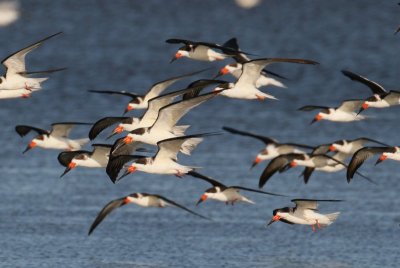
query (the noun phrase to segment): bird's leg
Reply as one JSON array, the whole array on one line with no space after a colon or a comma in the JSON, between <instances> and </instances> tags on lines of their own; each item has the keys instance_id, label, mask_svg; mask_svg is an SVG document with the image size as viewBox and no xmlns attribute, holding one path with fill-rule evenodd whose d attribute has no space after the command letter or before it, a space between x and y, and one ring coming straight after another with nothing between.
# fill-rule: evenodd
<instances>
[{"instance_id":1,"label":"bird's leg","mask_svg":"<svg viewBox=\"0 0 400 268\"><path fill-rule=\"evenodd\" d=\"M256 95L257 99L261 101L264 101L266 97L258 95L257 93Z\"/></svg>"},{"instance_id":2,"label":"bird's leg","mask_svg":"<svg viewBox=\"0 0 400 268\"><path fill-rule=\"evenodd\" d=\"M179 170L175 170L178 172L174 175L180 178L181 178L186 174L182 172Z\"/></svg>"},{"instance_id":3,"label":"bird's leg","mask_svg":"<svg viewBox=\"0 0 400 268\"><path fill-rule=\"evenodd\" d=\"M320 225L318 220L316 220L316 222L318 229L321 229L321 225Z\"/></svg>"},{"instance_id":4,"label":"bird's leg","mask_svg":"<svg viewBox=\"0 0 400 268\"><path fill-rule=\"evenodd\" d=\"M30 97L30 93L25 93L21 95L21 98L29 98Z\"/></svg>"},{"instance_id":5,"label":"bird's leg","mask_svg":"<svg viewBox=\"0 0 400 268\"><path fill-rule=\"evenodd\" d=\"M239 201L237 200L239 199L235 199L231 202L232 206L233 206L235 202Z\"/></svg>"},{"instance_id":6,"label":"bird's leg","mask_svg":"<svg viewBox=\"0 0 400 268\"><path fill-rule=\"evenodd\" d=\"M312 231L315 232L316 230L314 225L311 225Z\"/></svg>"},{"instance_id":7,"label":"bird's leg","mask_svg":"<svg viewBox=\"0 0 400 268\"><path fill-rule=\"evenodd\" d=\"M28 85L25 81L25 89L29 91L32 91L32 87L28 86Z\"/></svg>"},{"instance_id":8,"label":"bird's leg","mask_svg":"<svg viewBox=\"0 0 400 268\"><path fill-rule=\"evenodd\" d=\"M228 201L224 203L227 205L230 203Z\"/></svg>"}]
</instances>

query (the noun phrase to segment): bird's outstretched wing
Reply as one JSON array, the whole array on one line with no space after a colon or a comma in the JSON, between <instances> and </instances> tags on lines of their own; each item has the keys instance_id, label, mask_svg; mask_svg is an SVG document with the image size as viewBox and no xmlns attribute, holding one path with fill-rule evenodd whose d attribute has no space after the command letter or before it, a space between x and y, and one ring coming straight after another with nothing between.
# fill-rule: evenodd
<instances>
[{"instance_id":1,"label":"bird's outstretched wing","mask_svg":"<svg viewBox=\"0 0 400 268\"><path fill-rule=\"evenodd\" d=\"M4 59L1 63L5 66L7 70L6 72L6 76L26 72L25 59L25 57L28 53L37 48L44 42L49 39L58 35L62 33L63 32L59 32L55 34L54 34L43 39L10 55Z\"/></svg>"},{"instance_id":2,"label":"bird's outstretched wing","mask_svg":"<svg viewBox=\"0 0 400 268\"><path fill-rule=\"evenodd\" d=\"M40 135L49 135L50 133L49 131L34 127L26 125L17 125L15 128L16 132L22 137L23 137L29 133L30 131L34 131L36 132Z\"/></svg>"},{"instance_id":3,"label":"bird's outstretched wing","mask_svg":"<svg viewBox=\"0 0 400 268\"><path fill-rule=\"evenodd\" d=\"M127 197L123 197L115 200L113 200L103 207L103 208L99 213L94 221L90 227L88 234L89 235L93 232L96 227L103 221L106 216L116 209L125 205L125 198Z\"/></svg>"},{"instance_id":4,"label":"bird's outstretched wing","mask_svg":"<svg viewBox=\"0 0 400 268\"><path fill-rule=\"evenodd\" d=\"M354 81L360 82L370 88L373 93L376 94L384 94L387 92L384 88L384 87L375 82L368 79L360 75L346 70L342 70L343 75L344 75Z\"/></svg>"}]
</instances>

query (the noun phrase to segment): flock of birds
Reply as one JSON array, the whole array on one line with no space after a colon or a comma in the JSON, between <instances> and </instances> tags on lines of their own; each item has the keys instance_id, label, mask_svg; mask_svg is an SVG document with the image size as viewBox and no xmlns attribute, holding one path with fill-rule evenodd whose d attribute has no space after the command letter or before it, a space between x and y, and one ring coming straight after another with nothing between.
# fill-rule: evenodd
<instances>
[{"instance_id":1,"label":"flock of birds","mask_svg":"<svg viewBox=\"0 0 400 268\"><path fill-rule=\"evenodd\" d=\"M190 59L210 62L232 59L236 62L224 66L213 79L203 79L194 81L186 88L166 93L163 92L176 82L202 73L208 69L186 74L155 83L144 95L124 91L90 90L96 94L115 94L125 96L130 99L125 109L124 114L134 110L145 110L141 117L124 116L103 118L94 123L76 122L53 123L50 131L27 125L19 125L14 128L22 138L32 132L38 133L30 142L23 153L35 147L62 150L58 157L58 161L65 169L61 177L77 167L104 168L113 183L137 171L153 174L182 176L186 175L205 181L212 186L203 193L196 205L209 199L232 204L238 202L255 203L240 193L242 190L266 195L279 196L283 195L240 186L229 186L196 171L197 167L184 165L178 162L178 153L189 155L203 140L222 133L218 132L185 135L188 125L177 125L179 120L192 109L218 96L247 100L277 99L259 89L266 86L287 87L279 80L286 78L264 68L272 63L291 63L309 65L318 65L316 61L303 59L271 58L250 59L251 54L241 51L236 39L232 38L222 45L178 39L169 39L165 42L172 44L182 44L170 62L185 57ZM375 155L379 155L377 164L387 159L400 160L400 147L393 147L379 141L364 137L351 140L340 140L316 146L293 143L281 143L272 138L227 127L222 128L229 133L250 137L261 141L266 145L257 155L251 167L270 159L259 179L259 188L262 188L275 173L281 173L297 166L305 167L302 175L306 184L314 171L329 172L337 172L347 168L347 182L351 181L355 174L373 183L371 179L357 171L364 161ZM328 107L311 105L300 108L301 111L320 110L311 123L323 120L346 122L362 120L366 117L359 114L369 108L385 108L400 104L400 92L386 90L379 84L353 72L342 70L344 75L354 81L364 84L372 91L372 95L363 99L345 100L337 107ZM49 77L37 77L64 70L64 68L40 71L26 71L25 56L48 40L61 34L60 32L43 39L6 57L1 63L7 68L5 74L0 77L0 98L27 98L41 89L41 85ZM332 224L340 213L322 214L317 211L319 202L338 202L343 200L325 199L292 199L296 206L275 209L271 220L268 224L279 221L291 224L301 224L310 225L313 230ZM114 200L104 206L89 229L89 235L114 210L129 203L133 203L143 207L176 207L201 218L208 218L176 202L158 194L134 193ZM116 125L107 138L126 133L111 144L92 143L93 151L82 150L83 146L94 139L105 130ZM68 138L73 127L91 125L88 138L74 139ZM236 78L236 82L227 82L215 78L229 74ZM157 146L157 152L150 157L153 151L146 145ZM210 87L214 88L203 95L202 91ZM351 158L349 164L344 163L347 158Z\"/></svg>"}]
</instances>

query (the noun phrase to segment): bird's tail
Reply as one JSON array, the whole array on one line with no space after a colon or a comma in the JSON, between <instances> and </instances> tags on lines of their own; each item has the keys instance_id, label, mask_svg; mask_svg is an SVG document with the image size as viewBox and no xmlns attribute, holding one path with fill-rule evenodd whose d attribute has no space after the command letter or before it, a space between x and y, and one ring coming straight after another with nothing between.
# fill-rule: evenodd
<instances>
[{"instance_id":1,"label":"bird's tail","mask_svg":"<svg viewBox=\"0 0 400 268\"><path fill-rule=\"evenodd\" d=\"M258 93L256 94L262 97L268 98L269 99L278 100L278 98L277 98L272 95L268 94L264 92L259 91L261 92Z\"/></svg>"},{"instance_id":2,"label":"bird's tail","mask_svg":"<svg viewBox=\"0 0 400 268\"><path fill-rule=\"evenodd\" d=\"M270 85L282 88L286 88L288 87L281 82L273 78L265 77L262 82L264 83L262 84Z\"/></svg>"},{"instance_id":3,"label":"bird's tail","mask_svg":"<svg viewBox=\"0 0 400 268\"><path fill-rule=\"evenodd\" d=\"M84 138L82 139L78 139L74 141L80 146L78 147L81 147L90 141L90 139L88 138Z\"/></svg>"},{"instance_id":4,"label":"bird's tail","mask_svg":"<svg viewBox=\"0 0 400 268\"><path fill-rule=\"evenodd\" d=\"M185 135L185 131L191 126L189 125L184 125L180 126L174 126L172 130L172 133L176 136L181 136Z\"/></svg>"},{"instance_id":5,"label":"bird's tail","mask_svg":"<svg viewBox=\"0 0 400 268\"><path fill-rule=\"evenodd\" d=\"M203 141L203 138L192 138L187 140L182 144L180 152L181 151L183 154L190 155L193 150L197 147L197 145Z\"/></svg>"},{"instance_id":6,"label":"bird's tail","mask_svg":"<svg viewBox=\"0 0 400 268\"><path fill-rule=\"evenodd\" d=\"M252 204L255 204L255 202L243 196L242 195L242 200L241 201Z\"/></svg>"},{"instance_id":7,"label":"bird's tail","mask_svg":"<svg viewBox=\"0 0 400 268\"><path fill-rule=\"evenodd\" d=\"M332 224L337 218L340 214L340 212L334 212L336 213L327 214L326 216L329 220L329 221L328 225Z\"/></svg>"}]
</instances>

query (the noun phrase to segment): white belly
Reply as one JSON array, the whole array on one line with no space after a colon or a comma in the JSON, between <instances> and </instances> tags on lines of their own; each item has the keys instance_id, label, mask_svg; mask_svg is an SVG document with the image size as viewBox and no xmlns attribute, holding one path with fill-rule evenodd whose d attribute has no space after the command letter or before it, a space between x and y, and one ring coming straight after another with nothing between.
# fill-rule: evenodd
<instances>
[{"instance_id":1,"label":"white belly","mask_svg":"<svg viewBox=\"0 0 400 268\"><path fill-rule=\"evenodd\" d=\"M48 78L29 78L17 75L13 75L12 77L8 77L4 82L0 84L0 89L13 90L17 90L23 88L27 86L32 88L32 90L37 90L41 88L41 87L40 83Z\"/></svg>"},{"instance_id":2,"label":"white belly","mask_svg":"<svg viewBox=\"0 0 400 268\"><path fill-rule=\"evenodd\" d=\"M355 112L349 113L341 111L336 111L328 115L325 115L323 119L331 121L342 122L346 122L357 121L365 119L365 117L361 115L357 115Z\"/></svg>"},{"instance_id":3,"label":"white belly","mask_svg":"<svg viewBox=\"0 0 400 268\"><path fill-rule=\"evenodd\" d=\"M91 168L99 168L106 167L108 162L108 159L105 155L104 159L97 161L91 158L89 158L85 160L74 159L73 162L76 163L77 166L79 166Z\"/></svg>"},{"instance_id":4,"label":"white belly","mask_svg":"<svg viewBox=\"0 0 400 268\"><path fill-rule=\"evenodd\" d=\"M24 87L23 89L9 90L0 90L0 99L5 99L18 98L22 98L27 97L33 92L28 90L27 91Z\"/></svg>"},{"instance_id":5,"label":"white belly","mask_svg":"<svg viewBox=\"0 0 400 268\"><path fill-rule=\"evenodd\" d=\"M176 137L176 136L169 132L165 131L161 132L162 131L151 131L150 133L146 133L142 135L138 138L135 140L148 144L153 145L157 145L157 142L167 139Z\"/></svg>"},{"instance_id":6,"label":"white belly","mask_svg":"<svg viewBox=\"0 0 400 268\"><path fill-rule=\"evenodd\" d=\"M160 163L156 161L151 164L142 165L138 166L138 170L142 171L143 172L154 174L169 174L174 175L178 173L182 173L184 174L192 170L192 168L186 167L181 165L174 161L163 161L163 163Z\"/></svg>"},{"instance_id":7,"label":"white belly","mask_svg":"<svg viewBox=\"0 0 400 268\"><path fill-rule=\"evenodd\" d=\"M381 101L373 102L368 102L368 106L370 107L377 108L383 108L390 107L390 105L387 101L383 100L379 100Z\"/></svg>"}]
</instances>

